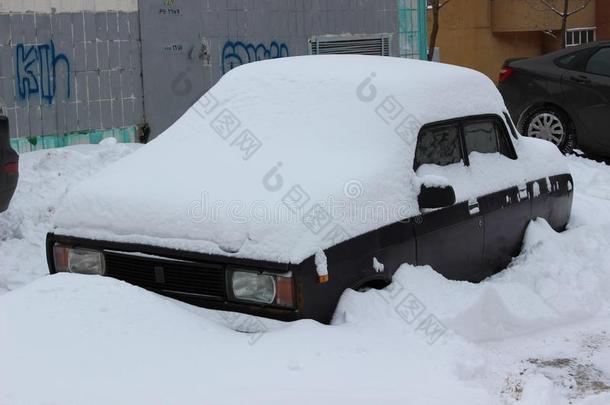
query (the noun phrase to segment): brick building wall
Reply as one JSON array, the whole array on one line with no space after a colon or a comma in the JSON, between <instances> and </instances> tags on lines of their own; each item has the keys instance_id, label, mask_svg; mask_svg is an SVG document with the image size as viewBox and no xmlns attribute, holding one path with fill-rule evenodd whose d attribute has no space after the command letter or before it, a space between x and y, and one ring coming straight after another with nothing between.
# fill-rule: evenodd
<instances>
[{"instance_id":1,"label":"brick building wall","mask_svg":"<svg viewBox=\"0 0 610 405\"><path fill-rule=\"evenodd\" d=\"M597 0L596 18L597 32L597 38L600 40L610 40L610 0Z\"/></svg>"}]
</instances>

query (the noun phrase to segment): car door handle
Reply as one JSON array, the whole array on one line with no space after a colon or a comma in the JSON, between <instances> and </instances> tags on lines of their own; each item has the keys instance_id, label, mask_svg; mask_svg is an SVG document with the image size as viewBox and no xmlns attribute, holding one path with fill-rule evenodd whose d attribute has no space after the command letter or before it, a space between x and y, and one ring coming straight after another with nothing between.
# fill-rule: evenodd
<instances>
[{"instance_id":1,"label":"car door handle","mask_svg":"<svg viewBox=\"0 0 610 405\"><path fill-rule=\"evenodd\" d=\"M570 76L570 80L580 84L590 84L591 80L587 77L582 75L579 75L575 76Z\"/></svg>"},{"instance_id":2,"label":"car door handle","mask_svg":"<svg viewBox=\"0 0 610 405\"><path fill-rule=\"evenodd\" d=\"M470 215L475 215L479 213L480 211L478 200L475 198L471 198L468 202L468 207Z\"/></svg>"}]
</instances>

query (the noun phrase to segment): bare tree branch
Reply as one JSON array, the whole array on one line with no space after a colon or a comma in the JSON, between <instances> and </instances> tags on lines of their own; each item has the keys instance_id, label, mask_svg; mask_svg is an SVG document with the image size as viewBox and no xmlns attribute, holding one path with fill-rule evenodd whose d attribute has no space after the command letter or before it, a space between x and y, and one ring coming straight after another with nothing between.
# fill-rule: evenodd
<instances>
[{"instance_id":1,"label":"bare tree branch","mask_svg":"<svg viewBox=\"0 0 610 405\"><path fill-rule=\"evenodd\" d=\"M439 4L438 8L440 9L445 6L445 5L451 1L452 0L447 0L441 3L440 2L439 0Z\"/></svg>"},{"instance_id":2,"label":"bare tree branch","mask_svg":"<svg viewBox=\"0 0 610 405\"><path fill-rule=\"evenodd\" d=\"M584 4L572 11L565 13L561 11L557 8L548 0L540 0L542 3L556 14L561 17L567 16L568 17L581 11L587 7L591 2L593 0L585 0Z\"/></svg>"},{"instance_id":3,"label":"bare tree branch","mask_svg":"<svg viewBox=\"0 0 610 405\"><path fill-rule=\"evenodd\" d=\"M592 0L586 0L584 4L580 7L572 11L567 13L567 15L568 17L581 11L587 7L591 1Z\"/></svg>"},{"instance_id":4,"label":"bare tree branch","mask_svg":"<svg viewBox=\"0 0 610 405\"><path fill-rule=\"evenodd\" d=\"M561 26L561 37L562 47L565 48L566 46L566 34L568 25L567 21L569 17L585 9L591 4L592 0L583 0L581 6L577 7L571 11L569 6L570 4L569 0L563 0L563 12L558 9L550 0L540 0L540 2L557 15L561 18L562 25Z\"/></svg>"},{"instance_id":5,"label":"bare tree branch","mask_svg":"<svg viewBox=\"0 0 610 405\"><path fill-rule=\"evenodd\" d=\"M564 16L563 12L559 11L554 5L547 0L540 0L540 1L555 13L559 16L562 17Z\"/></svg>"}]
</instances>

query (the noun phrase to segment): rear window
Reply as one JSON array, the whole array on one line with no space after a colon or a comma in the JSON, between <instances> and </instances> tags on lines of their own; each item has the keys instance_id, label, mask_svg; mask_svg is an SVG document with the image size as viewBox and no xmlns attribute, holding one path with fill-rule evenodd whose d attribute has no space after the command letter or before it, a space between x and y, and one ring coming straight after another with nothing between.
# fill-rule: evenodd
<instances>
[{"instance_id":1,"label":"rear window","mask_svg":"<svg viewBox=\"0 0 610 405\"><path fill-rule=\"evenodd\" d=\"M416 149L415 168L425 164L434 164L442 166L460 162L462 157L459 125L446 125L423 128L419 135Z\"/></svg>"},{"instance_id":2,"label":"rear window","mask_svg":"<svg viewBox=\"0 0 610 405\"><path fill-rule=\"evenodd\" d=\"M572 70L579 71L584 71L586 62L591 52L590 48L586 48L560 57L555 60L555 64L560 67Z\"/></svg>"},{"instance_id":3,"label":"rear window","mask_svg":"<svg viewBox=\"0 0 610 405\"><path fill-rule=\"evenodd\" d=\"M593 55L591 57L587 63L586 68L586 72L606 76L610 76L610 48L602 48Z\"/></svg>"},{"instance_id":4,"label":"rear window","mask_svg":"<svg viewBox=\"0 0 610 405\"><path fill-rule=\"evenodd\" d=\"M558 58L556 61L557 64L562 67L569 67L574 63L577 56L577 55L578 54L574 53Z\"/></svg>"}]
</instances>

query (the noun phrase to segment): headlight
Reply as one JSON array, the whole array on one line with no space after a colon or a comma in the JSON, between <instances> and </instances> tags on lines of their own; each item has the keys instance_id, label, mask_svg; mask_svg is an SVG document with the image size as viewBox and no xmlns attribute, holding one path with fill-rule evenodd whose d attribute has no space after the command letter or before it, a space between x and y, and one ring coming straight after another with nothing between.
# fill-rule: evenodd
<instances>
[{"instance_id":1,"label":"headlight","mask_svg":"<svg viewBox=\"0 0 610 405\"><path fill-rule=\"evenodd\" d=\"M231 282L232 294L236 300L252 302L262 304L270 304L287 307L291 307L294 305L293 294L293 283L291 275L281 275L248 271L236 270L231 272Z\"/></svg>"},{"instance_id":2,"label":"headlight","mask_svg":"<svg viewBox=\"0 0 610 405\"><path fill-rule=\"evenodd\" d=\"M276 286L275 281L272 276L250 272L235 271L232 275L232 286L233 294L237 299L262 303L269 304L274 301L276 292Z\"/></svg>"},{"instance_id":3,"label":"headlight","mask_svg":"<svg viewBox=\"0 0 610 405\"><path fill-rule=\"evenodd\" d=\"M102 252L96 250L80 248L74 248L57 244L53 248L53 252L55 268L56 272L68 272L84 274L104 275L105 271L105 267L104 258Z\"/></svg>"}]
</instances>

